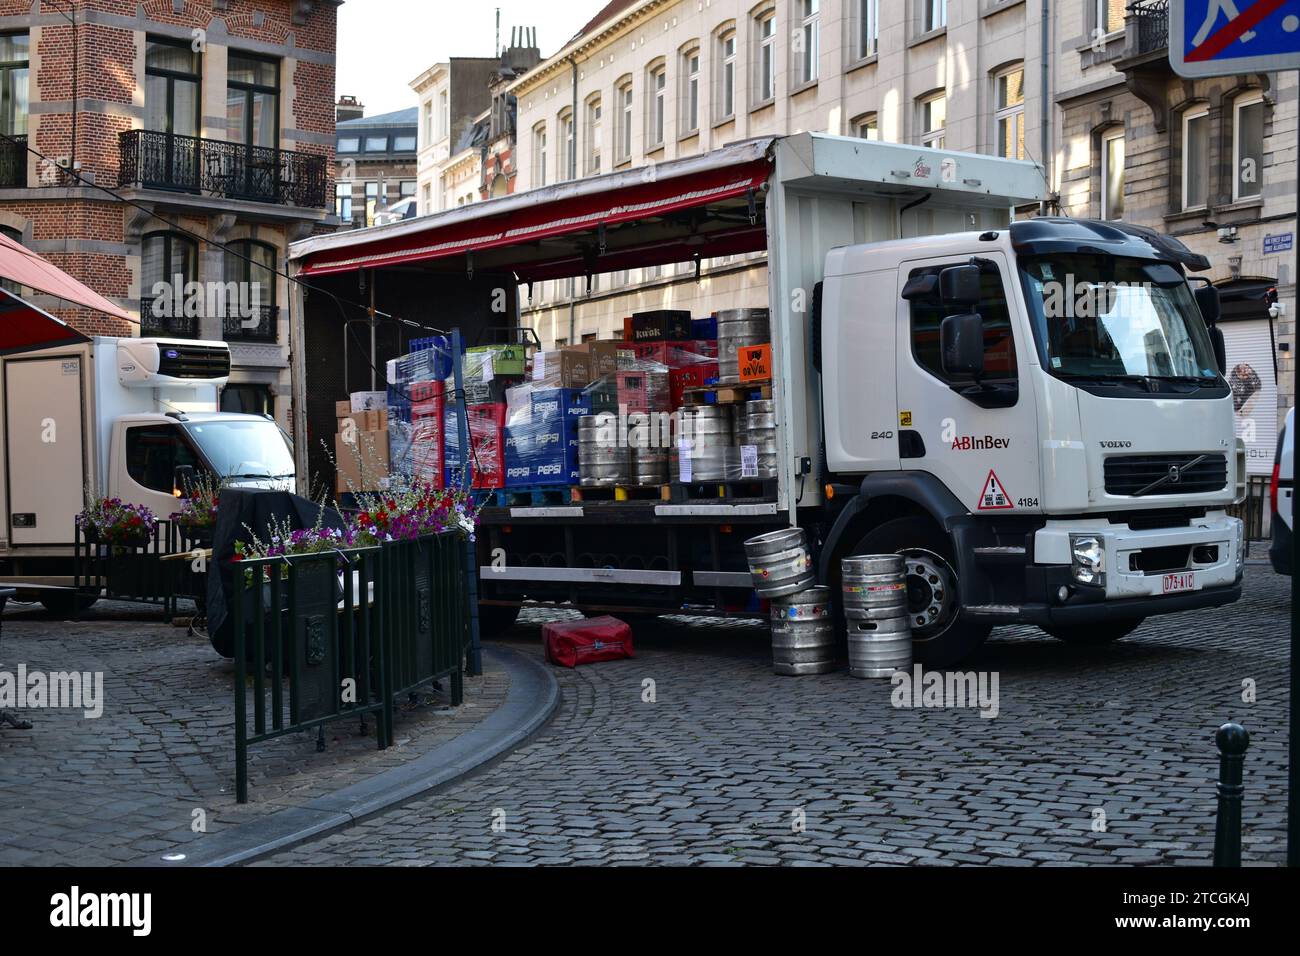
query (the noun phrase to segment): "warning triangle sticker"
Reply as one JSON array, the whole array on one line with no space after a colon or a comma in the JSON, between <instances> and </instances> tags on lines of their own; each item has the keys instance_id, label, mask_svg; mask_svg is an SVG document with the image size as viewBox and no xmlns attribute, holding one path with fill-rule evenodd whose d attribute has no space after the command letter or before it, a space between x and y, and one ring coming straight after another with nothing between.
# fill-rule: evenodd
<instances>
[{"instance_id":1,"label":"warning triangle sticker","mask_svg":"<svg viewBox=\"0 0 1300 956\"><path fill-rule=\"evenodd\" d=\"M977 506L977 510L987 510L1010 509L1014 507L1005 488L994 472L990 470Z\"/></svg>"}]
</instances>

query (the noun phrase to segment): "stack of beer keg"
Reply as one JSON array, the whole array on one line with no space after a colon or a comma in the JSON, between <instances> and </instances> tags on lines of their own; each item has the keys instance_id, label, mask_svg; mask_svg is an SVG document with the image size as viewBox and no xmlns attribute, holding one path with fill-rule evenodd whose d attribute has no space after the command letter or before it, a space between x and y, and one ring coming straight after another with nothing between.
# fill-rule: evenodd
<instances>
[{"instance_id":1,"label":"stack of beer keg","mask_svg":"<svg viewBox=\"0 0 1300 956\"><path fill-rule=\"evenodd\" d=\"M756 594L771 601L773 671L781 675L800 675L826 673L835 669L835 635L828 588L816 586L811 557L803 528L789 528L753 537L745 542L745 550Z\"/></svg>"},{"instance_id":2,"label":"stack of beer keg","mask_svg":"<svg viewBox=\"0 0 1300 956\"><path fill-rule=\"evenodd\" d=\"M728 464L732 460L733 428L731 407L726 405L702 405L680 407L673 417L674 442L669 455L669 470L672 481L686 483L724 481L728 479ZM683 469L680 457L685 452L689 460L689 466Z\"/></svg>"},{"instance_id":3,"label":"stack of beer keg","mask_svg":"<svg viewBox=\"0 0 1300 956\"><path fill-rule=\"evenodd\" d=\"M775 478L777 473L776 422L774 402L770 399L748 401L739 408L740 414L736 431L736 444L738 448L737 477L765 479ZM744 446L755 446L756 473L750 474L745 472L743 450Z\"/></svg>"},{"instance_id":4,"label":"stack of beer keg","mask_svg":"<svg viewBox=\"0 0 1300 956\"><path fill-rule=\"evenodd\" d=\"M630 449L630 484L642 486L656 486L669 483L669 449L663 446L662 441L668 438L666 426L664 435L660 436L658 427L652 427L651 416L657 417L662 413L629 413L627 417Z\"/></svg>"},{"instance_id":5,"label":"stack of beer keg","mask_svg":"<svg viewBox=\"0 0 1300 956\"><path fill-rule=\"evenodd\" d=\"M744 347L771 342L769 312L767 308L744 308L717 311L719 381L722 385L739 383L739 372L738 353Z\"/></svg>"},{"instance_id":6,"label":"stack of beer keg","mask_svg":"<svg viewBox=\"0 0 1300 956\"><path fill-rule=\"evenodd\" d=\"M579 469L581 486L606 487L629 484L632 471L631 449L619 439L618 415L609 411L593 415L583 416L579 419Z\"/></svg>"},{"instance_id":7,"label":"stack of beer keg","mask_svg":"<svg viewBox=\"0 0 1300 956\"><path fill-rule=\"evenodd\" d=\"M910 668L912 661L911 629L908 609L904 558L896 554L850 556L841 562L844 613L846 618L850 674L856 677L889 677L898 669Z\"/></svg>"}]
</instances>

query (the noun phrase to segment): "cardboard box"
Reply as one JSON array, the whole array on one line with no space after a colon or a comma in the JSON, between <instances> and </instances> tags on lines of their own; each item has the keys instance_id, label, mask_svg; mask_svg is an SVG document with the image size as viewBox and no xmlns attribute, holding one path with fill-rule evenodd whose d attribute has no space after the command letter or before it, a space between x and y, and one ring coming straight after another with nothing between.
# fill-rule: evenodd
<instances>
[{"instance_id":1,"label":"cardboard box","mask_svg":"<svg viewBox=\"0 0 1300 956\"><path fill-rule=\"evenodd\" d=\"M587 343L591 357L591 374L589 381L597 379L604 375L611 374L617 371L619 367L619 352L626 349L626 345L620 342L608 341L595 341Z\"/></svg>"},{"instance_id":2,"label":"cardboard box","mask_svg":"<svg viewBox=\"0 0 1300 956\"><path fill-rule=\"evenodd\" d=\"M350 412L356 412L385 408L387 407L387 395L386 391L359 391L350 393Z\"/></svg>"},{"instance_id":3,"label":"cardboard box","mask_svg":"<svg viewBox=\"0 0 1300 956\"><path fill-rule=\"evenodd\" d=\"M339 401L335 403L336 411L336 418L341 418L349 416L352 412L352 406L350 398L349 400Z\"/></svg>"},{"instance_id":4,"label":"cardboard box","mask_svg":"<svg viewBox=\"0 0 1300 956\"><path fill-rule=\"evenodd\" d=\"M386 429L382 431L357 431L353 444L346 442L343 435L335 435L335 458L338 474L337 491L370 491L379 489L381 481L387 478L390 472L388 448L389 436Z\"/></svg>"}]
</instances>

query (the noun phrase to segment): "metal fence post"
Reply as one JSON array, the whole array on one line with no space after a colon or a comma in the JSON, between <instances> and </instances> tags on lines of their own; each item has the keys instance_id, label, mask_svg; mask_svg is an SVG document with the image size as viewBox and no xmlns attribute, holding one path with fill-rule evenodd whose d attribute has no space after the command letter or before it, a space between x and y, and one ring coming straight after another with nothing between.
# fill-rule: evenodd
<instances>
[{"instance_id":1,"label":"metal fence post","mask_svg":"<svg viewBox=\"0 0 1300 956\"><path fill-rule=\"evenodd\" d=\"M1249 733L1239 724L1230 722L1220 726L1215 738L1220 757L1214 857L1214 867L1241 867L1241 824L1244 787L1242 783L1244 756L1249 744Z\"/></svg>"},{"instance_id":2,"label":"metal fence post","mask_svg":"<svg viewBox=\"0 0 1300 956\"><path fill-rule=\"evenodd\" d=\"M465 491L469 492L473 486L473 463L463 385L462 338L459 328L454 328L451 335L454 384L455 388L454 399L457 409L458 437L462 466L467 476ZM469 615L470 641L467 670L471 676L482 676L482 665L479 628L475 549L475 543L467 542L465 547L466 585Z\"/></svg>"}]
</instances>

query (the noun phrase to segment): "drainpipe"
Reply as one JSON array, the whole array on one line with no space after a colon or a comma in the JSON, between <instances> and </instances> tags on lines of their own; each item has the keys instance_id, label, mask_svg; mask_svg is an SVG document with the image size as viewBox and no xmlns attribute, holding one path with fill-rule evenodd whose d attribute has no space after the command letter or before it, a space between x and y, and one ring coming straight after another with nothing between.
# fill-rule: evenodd
<instances>
[{"instance_id":1,"label":"drainpipe","mask_svg":"<svg viewBox=\"0 0 1300 956\"><path fill-rule=\"evenodd\" d=\"M578 74L575 54L569 58L571 69L571 105L572 143L569 158L569 171L570 181L576 180L578 145ZM568 341L570 345L575 344L576 326L576 277L571 278L570 298L569 331Z\"/></svg>"},{"instance_id":2,"label":"drainpipe","mask_svg":"<svg viewBox=\"0 0 1300 956\"><path fill-rule=\"evenodd\" d=\"M1050 159L1050 132L1049 125L1051 121L1050 94L1050 15L1049 10L1050 0L1042 0L1040 29L1041 35L1040 155L1044 167L1045 185L1045 196L1040 205L1040 216L1048 215L1048 199L1052 186L1052 173L1054 166Z\"/></svg>"}]
</instances>

